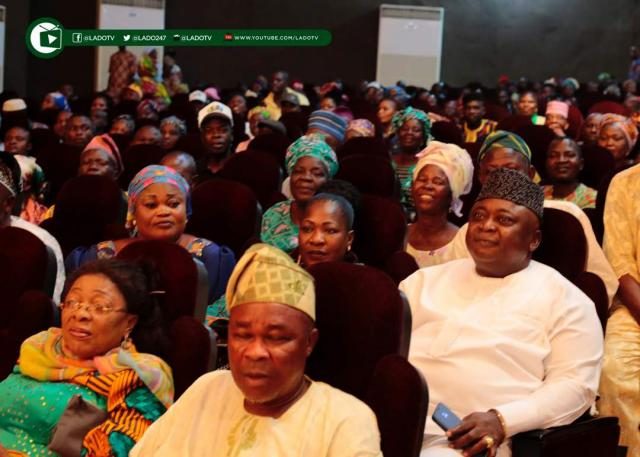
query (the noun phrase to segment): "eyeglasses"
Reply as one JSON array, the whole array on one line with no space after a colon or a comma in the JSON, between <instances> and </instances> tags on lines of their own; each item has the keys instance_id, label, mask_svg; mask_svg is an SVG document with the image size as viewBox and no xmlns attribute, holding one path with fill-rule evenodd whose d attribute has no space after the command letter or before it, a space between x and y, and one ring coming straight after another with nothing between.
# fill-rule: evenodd
<instances>
[{"instance_id":1,"label":"eyeglasses","mask_svg":"<svg viewBox=\"0 0 640 457\"><path fill-rule=\"evenodd\" d=\"M75 312L80 310L82 307L86 308L89 313L96 315L105 315L109 314L113 312L122 312L126 313L129 312L125 309L115 309L112 304L104 303L100 303L90 302L86 303L78 300L72 299L67 299L59 304L58 307L61 310L66 310Z\"/></svg>"}]
</instances>

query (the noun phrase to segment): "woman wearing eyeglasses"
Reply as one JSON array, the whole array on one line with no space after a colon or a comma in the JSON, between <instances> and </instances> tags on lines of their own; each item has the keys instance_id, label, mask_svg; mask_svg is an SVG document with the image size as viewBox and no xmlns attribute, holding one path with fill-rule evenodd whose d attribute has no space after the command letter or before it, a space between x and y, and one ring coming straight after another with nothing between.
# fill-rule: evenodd
<instances>
[{"instance_id":1,"label":"woman wearing eyeglasses","mask_svg":"<svg viewBox=\"0 0 640 457\"><path fill-rule=\"evenodd\" d=\"M55 456L62 452L54 443L70 443L72 435L82 436L82 455L125 457L146 430L173 402L173 380L170 367L160 358L147 352L161 353L166 345L156 298L153 274L145 265L110 259L87 263L74 272L68 281L59 307L61 312L61 328L51 328L27 339L22 345L18 362L13 371L0 385L0 456ZM76 420L76 424L66 425L60 420L74 395L80 395L100 417L98 425L86 427L86 419ZM79 417L77 410L71 416Z\"/></svg>"}]
</instances>

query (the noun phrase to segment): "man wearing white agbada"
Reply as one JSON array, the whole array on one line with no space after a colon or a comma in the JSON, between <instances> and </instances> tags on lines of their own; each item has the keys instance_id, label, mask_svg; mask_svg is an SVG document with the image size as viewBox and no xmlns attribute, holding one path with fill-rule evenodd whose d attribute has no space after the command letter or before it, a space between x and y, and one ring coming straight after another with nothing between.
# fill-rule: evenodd
<instances>
[{"instance_id":1,"label":"man wearing white agbada","mask_svg":"<svg viewBox=\"0 0 640 457\"><path fill-rule=\"evenodd\" d=\"M191 386L169 410L149 429L131 452L131 457L188 457L303 456L307 457L344 456L381 457L379 434L375 417L371 410L359 400L324 383L312 381L304 375L304 365L318 338L318 331L314 328L315 310L314 279L280 250L264 244L257 244L248 249L233 271L226 292L227 305L230 311L229 340L228 348L231 371L218 371L204 375Z\"/></svg>"},{"instance_id":2,"label":"man wearing white agbada","mask_svg":"<svg viewBox=\"0 0 640 457\"><path fill-rule=\"evenodd\" d=\"M577 288L553 269L530 259L540 240L539 225L543 210L543 191L520 172L508 169L498 169L490 174L471 212L466 241L472 259L461 259L419 270L401 283L399 288L407 295L412 311L412 331L409 359L425 376L429 385L429 413L441 401L462 419L462 423L445 434L429 417L426 426L421 457L471 456L489 449L489 456L509 456L508 437L523 431L571 423L593 405L598 384L602 353L602 333L593 302Z\"/></svg>"}]
</instances>

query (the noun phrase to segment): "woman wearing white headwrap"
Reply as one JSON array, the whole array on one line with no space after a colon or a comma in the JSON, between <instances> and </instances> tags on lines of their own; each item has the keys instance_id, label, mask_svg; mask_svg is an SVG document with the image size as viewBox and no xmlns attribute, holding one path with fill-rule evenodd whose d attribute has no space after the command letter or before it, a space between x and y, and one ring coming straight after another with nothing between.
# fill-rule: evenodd
<instances>
[{"instance_id":1,"label":"woman wearing white headwrap","mask_svg":"<svg viewBox=\"0 0 640 457\"><path fill-rule=\"evenodd\" d=\"M442 263L446 260L446 254L457 231L458 227L448 221L447 216L450 211L460 217L462 205L461 196L468 193L471 189L474 167L467 151L453 144L431 141L429 146L417 155L418 159L413 175L412 195L416 210L416 221L408 226L406 251L413 256L421 268Z\"/></svg>"}]
</instances>

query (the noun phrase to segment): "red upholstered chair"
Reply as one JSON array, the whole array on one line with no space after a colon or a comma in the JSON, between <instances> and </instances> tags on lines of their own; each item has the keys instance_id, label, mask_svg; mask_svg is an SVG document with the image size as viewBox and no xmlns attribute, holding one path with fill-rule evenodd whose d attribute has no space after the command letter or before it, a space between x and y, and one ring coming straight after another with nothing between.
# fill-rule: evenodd
<instances>
[{"instance_id":1,"label":"red upholstered chair","mask_svg":"<svg viewBox=\"0 0 640 457\"><path fill-rule=\"evenodd\" d=\"M419 267L415 260L410 254L405 251L397 251L388 258L385 265L384 271L393 279L396 284L398 284L420 268Z\"/></svg>"},{"instance_id":2,"label":"red upholstered chair","mask_svg":"<svg viewBox=\"0 0 640 457\"><path fill-rule=\"evenodd\" d=\"M390 354L407 355L411 328L411 316L408 304L394 282L384 273L372 267L341 262L331 262L314 265L309 270L316 282L316 324L320 334L318 343L308 360L306 371L312 379L325 382L364 400L377 363L383 357Z\"/></svg>"},{"instance_id":3,"label":"red upholstered chair","mask_svg":"<svg viewBox=\"0 0 640 457\"><path fill-rule=\"evenodd\" d=\"M391 255L403 248L406 231L406 219L401 206L397 201L379 196L363 194L362 197L360 211L358 215L358 231L353 244L353 249L360 261L366 264L381 268L383 268Z\"/></svg>"},{"instance_id":4,"label":"red upholstered chair","mask_svg":"<svg viewBox=\"0 0 640 457\"><path fill-rule=\"evenodd\" d=\"M574 105L569 105L569 109L568 118L569 125L566 132L568 136L572 138L577 140L579 136L584 120L584 118L579 108Z\"/></svg>"},{"instance_id":5,"label":"red upholstered chair","mask_svg":"<svg viewBox=\"0 0 640 457\"><path fill-rule=\"evenodd\" d=\"M31 154L32 155L37 158L41 151L49 149L59 144L59 139L55 133L52 130L43 128L32 129L30 136L31 141L32 145Z\"/></svg>"},{"instance_id":6,"label":"red upholstered chair","mask_svg":"<svg viewBox=\"0 0 640 457\"><path fill-rule=\"evenodd\" d=\"M127 149L132 139L132 135L116 134L110 134L111 137L118 148L119 151L123 151Z\"/></svg>"},{"instance_id":7,"label":"red upholstered chair","mask_svg":"<svg viewBox=\"0 0 640 457\"><path fill-rule=\"evenodd\" d=\"M197 186L192 193L192 201L193 213L187 225L186 231L195 236L206 238L220 245L226 245L234 251L236 258L240 258L247 241L254 236L258 236L261 218L258 208L258 202L252 190L242 183L224 179L212 179Z\"/></svg>"},{"instance_id":8,"label":"red upholstered chair","mask_svg":"<svg viewBox=\"0 0 640 457\"><path fill-rule=\"evenodd\" d=\"M474 166L477 166L477 160L479 153L480 150L482 146L482 141L470 143L468 142L463 143L461 147L467 151L471 157L474 163Z\"/></svg>"},{"instance_id":9,"label":"red upholstered chair","mask_svg":"<svg viewBox=\"0 0 640 457\"><path fill-rule=\"evenodd\" d=\"M514 132L522 137L531 149L532 157L531 163L536 169L540 176L544 179L546 175L545 163L547 150L551 141L555 138L555 134L548 127L544 126L534 125L530 123L529 125L518 127Z\"/></svg>"},{"instance_id":10,"label":"red upholstered chair","mask_svg":"<svg viewBox=\"0 0 640 457\"><path fill-rule=\"evenodd\" d=\"M339 147L336 152L337 156L340 161L349 156L358 155L379 156L390 160L389 152L383 140L379 138L371 137L357 137L349 140Z\"/></svg>"},{"instance_id":11,"label":"red upholstered chair","mask_svg":"<svg viewBox=\"0 0 640 457\"><path fill-rule=\"evenodd\" d=\"M10 372L16 361L21 343L26 338L53 325L54 315L53 311L54 305L51 299L56 275L56 263L54 254L39 238L27 231L12 226L0 229L0 307L0 343L3 349L0 353L0 379L4 379Z\"/></svg>"},{"instance_id":12,"label":"red upholstered chair","mask_svg":"<svg viewBox=\"0 0 640 457\"><path fill-rule=\"evenodd\" d=\"M48 148L44 148L40 150L37 158L37 162L41 167L50 185L50 196L51 202L55 200L57 194L67 180L77 175L82 148L63 144L57 144Z\"/></svg>"},{"instance_id":13,"label":"red upholstered chair","mask_svg":"<svg viewBox=\"0 0 640 457\"><path fill-rule=\"evenodd\" d=\"M442 121L434 122L431 129L431 134L435 140L446 143L452 143L461 146L463 143L463 132L458 128L454 122Z\"/></svg>"},{"instance_id":14,"label":"red upholstered chair","mask_svg":"<svg viewBox=\"0 0 640 457\"><path fill-rule=\"evenodd\" d=\"M171 343L167 362L172 367L177 397L202 374L213 369L215 365L216 349L215 334L204 325L204 316L206 312L208 289L208 279L207 272L203 264L192 256L183 248L176 244L150 240L143 240L130 243L117 254L117 258L133 260L145 259L153 263L158 271L160 286L164 293L160 299L163 310L163 315Z\"/></svg>"},{"instance_id":15,"label":"red upholstered chair","mask_svg":"<svg viewBox=\"0 0 640 457\"><path fill-rule=\"evenodd\" d=\"M283 113L278 121L285 125L286 130L288 139L292 142L296 140L306 132L308 124L308 117L305 113L299 112L290 112L288 113Z\"/></svg>"},{"instance_id":16,"label":"red upholstered chair","mask_svg":"<svg viewBox=\"0 0 640 457\"><path fill-rule=\"evenodd\" d=\"M485 116L487 118L499 122L503 119L507 118L511 115L508 109L504 106L489 102L485 102L486 113Z\"/></svg>"},{"instance_id":17,"label":"red upholstered chair","mask_svg":"<svg viewBox=\"0 0 640 457\"><path fill-rule=\"evenodd\" d=\"M334 179L340 179L351 182L360 192L378 196L391 198L398 194L399 190L396 175L389 159L384 157L371 155L360 154L358 155L351 155L346 157L340 161L340 167Z\"/></svg>"},{"instance_id":18,"label":"red upholstered chair","mask_svg":"<svg viewBox=\"0 0 640 457\"><path fill-rule=\"evenodd\" d=\"M144 259L153 263L158 271L161 283L165 292L162 297L164 318L171 322L181 316L192 316L203 322L206 309L208 293L208 278L206 270L203 264L192 257L189 252L177 244L154 240L139 240L130 243L118 252L117 258L132 260Z\"/></svg>"},{"instance_id":19,"label":"red upholstered chair","mask_svg":"<svg viewBox=\"0 0 640 457\"><path fill-rule=\"evenodd\" d=\"M538 248L533 254L533 259L552 267L572 281L577 275L585 270L587 255L587 243L583 228L578 219L568 212L552 208L545 208L541 227L542 241Z\"/></svg>"},{"instance_id":20,"label":"red upholstered chair","mask_svg":"<svg viewBox=\"0 0 640 457\"><path fill-rule=\"evenodd\" d=\"M115 181L105 176L87 176L74 177L66 182L57 197L54 215L51 219L43 221L41 226L50 232L58 241L65 256L78 246L89 246L106 239L125 238L129 235L124 228L124 217L126 206L123 194Z\"/></svg>"},{"instance_id":21,"label":"red upholstered chair","mask_svg":"<svg viewBox=\"0 0 640 457\"><path fill-rule=\"evenodd\" d=\"M605 332L608 318L609 316L609 300L605 284L601 278L597 275L588 271L584 271L574 276L573 283L585 293L590 298L594 301L597 313L603 329L603 333Z\"/></svg>"},{"instance_id":22,"label":"red upholstered chair","mask_svg":"<svg viewBox=\"0 0 640 457\"><path fill-rule=\"evenodd\" d=\"M238 154L235 154L225 162L224 167L217 173L217 177L242 183L250 188L258 199L263 209L266 210L281 199L282 195L280 191L281 187L283 173L278 163L272 155L267 152L248 150Z\"/></svg>"},{"instance_id":23,"label":"red upholstered chair","mask_svg":"<svg viewBox=\"0 0 640 457\"><path fill-rule=\"evenodd\" d=\"M176 144L174 149L186 152L193 156L196 161L197 161L205 155L205 150L202 144L200 134L199 132L191 132L193 133L188 133L180 138Z\"/></svg>"},{"instance_id":24,"label":"red upholstered chair","mask_svg":"<svg viewBox=\"0 0 640 457\"><path fill-rule=\"evenodd\" d=\"M617 114L628 117L631 114L628 108L622 104L613 101L605 100L604 101L600 101L592 105L589 109L588 114L597 113L604 113L602 114L610 113Z\"/></svg>"},{"instance_id":25,"label":"red upholstered chair","mask_svg":"<svg viewBox=\"0 0 640 457\"><path fill-rule=\"evenodd\" d=\"M580 174L580 181L586 185L595 189L598 189L603 179L613 171L615 167L615 160L609 151L597 145L586 145L581 147L584 160L584 167Z\"/></svg>"},{"instance_id":26,"label":"red upholstered chair","mask_svg":"<svg viewBox=\"0 0 640 457\"><path fill-rule=\"evenodd\" d=\"M284 169L284 161L287 149L292 141L286 136L276 133L270 133L268 134L260 135L254 138L249 144L248 149L262 151L271 154Z\"/></svg>"},{"instance_id":27,"label":"red upholstered chair","mask_svg":"<svg viewBox=\"0 0 640 457\"><path fill-rule=\"evenodd\" d=\"M381 446L383 455L398 457L418 457L421 450L426 419L427 415L429 394L426 381L420 372L403 357L396 355L387 355L377 363L369 389L367 393L366 402L375 413L381 437Z\"/></svg>"},{"instance_id":28,"label":"red upholstered chair","mask_svg":"<svg viewBox=\"0 0 640 457\"><path fill-rule=\"evenodd\" d=\"M57 272L55 254L39 238L27 231L16 227L5 227L0 230L0 285L0 297L2 297L2 304L14 303L24 291L32 289L41 291L51 297L53 293ZM7 310L1 315L0 319L10 318L13 310L7 306Z\"/></svg>"},{"instance_id":29,"label":"red upholstered chair","mask_svg":"<svg viewBox=\"0 0 640 457\"><path fill-rule=\"evenodd\" d=\"M119 179L120 186L124 189L126 189L134 176L147 165L158 164L166 152L160 146L147 144L137 144L129 147L121 152L124 170Z\"/></svg>"},{"instance_id":30,"label":"red upholstered chair","mask_svg":"<svg viewBox=\"0 0 640 457\"><path fill-rule=\"evenodd\" d=\"M504 130L514 132L519 128L530 125L532 125L531 117L514 114L506 117L500 120L497 125L496 130Z\"/></svg>"},{"instance_id":31,"label":"red upholstered chair","mask_svg":"<svg viewBox=\"0 0 640 457\"><path fill-rule=\"evenodd\" d=\"M215 334L192 316L181 316L169 324L168 334L171 344L169 349L167 363L171 366L173 373L176 399L197 379L207 372L213 370L217 354L217 347L215 343Z\"/></svg>"},{"instance_id":32,"label":"red upholstered chair","mask_svg":"<svg viewBox=\"0 0 640 457\"><path fill-rule=\"evenodd\" d=\"M598 275L585 271L588 250L586 238L581 224L574 216L561 210L545 207L542 228L542 242L539 248L533 253L533 259L550 266L557 270L578 287L594 302L598 316L604 329L607 321L609 301L603 280Z\"/></svg>"}]
</instances>

